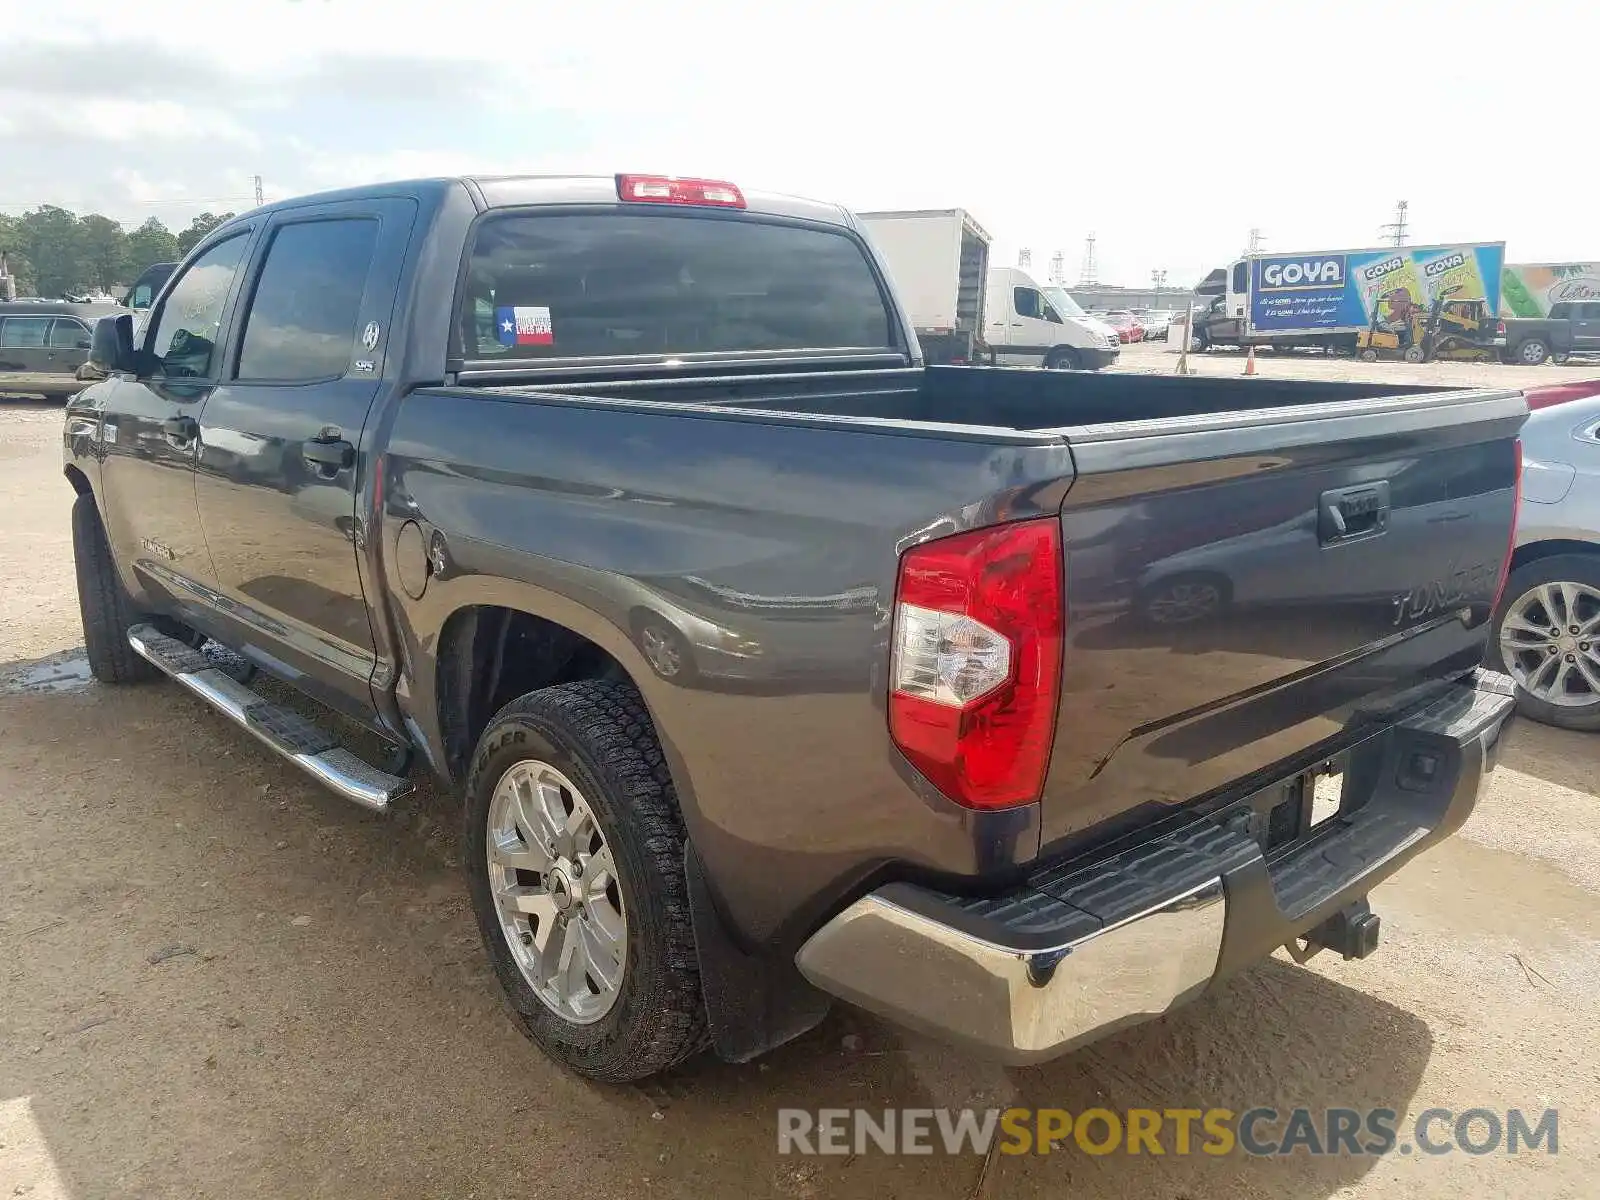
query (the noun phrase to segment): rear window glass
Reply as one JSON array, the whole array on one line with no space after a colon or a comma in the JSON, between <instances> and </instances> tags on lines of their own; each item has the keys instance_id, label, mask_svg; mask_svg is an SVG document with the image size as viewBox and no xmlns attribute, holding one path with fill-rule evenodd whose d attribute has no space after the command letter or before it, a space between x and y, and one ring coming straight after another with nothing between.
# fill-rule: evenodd
<instances>
[{"instance_id":1,"label":"rear window glass","mask_svg":"<svg viewBox=\"0 0 1600 1200\"><path fill-rule=\"evenodd\" d=\"M590 213L493 217L480 226L472 251L465 304L457 325L467 359L523 359L888 347L893 344L885 302L860 245L841 233L767 222L665 213Z\"/></svg>"}]
</instances>

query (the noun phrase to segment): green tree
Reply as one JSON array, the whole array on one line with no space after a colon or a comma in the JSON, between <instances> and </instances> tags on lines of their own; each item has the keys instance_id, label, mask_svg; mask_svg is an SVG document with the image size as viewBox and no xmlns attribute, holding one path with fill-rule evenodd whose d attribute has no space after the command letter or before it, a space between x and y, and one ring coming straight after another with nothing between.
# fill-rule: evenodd
<instances>
[{"instance_id":1,"label":"green tree","mask_svg":"<svg viewBox=\"0 0 1600 1200\"><path fill-rule=\"evenodd\" d=\"M188 228L178 234L176 239L179 251L185 255L215 228L235 215L232 211L219 215L206 212L194 218Z\"/></svg>"},{"instance_id":2,"label":"green tree","mask_svg":"<svg viewBox=\"0 0 1600 1200\"><path fill-rule=\"evenodd\" d=\"M21 251L31 265L34 290L42 297L59 297L68 292L84 289L90 281L81 228L74 213L56 206L45 205L25 214L19 222Z\"/></svg>"},{"instance_id":3,"label":"green tree","mask_svg":"<svg viewBox=\"0 0 1600 1200\"><path fill-rule=\"evenodd\" d=\"M127 256L128 236L120 224L112 219L99 214L89 214L79 219L81 256L91 286L108 289L117 284L131 282L122 278Z\"/></svg>"},{"instance_id":4,"label":"green tree","mask_svg":"<svg viewBox=\"0 0 1600 1200\"><path fill-rule=\"evenodd\" d=\"M177 239L158 218L150 217L127 237L126 256L123 271L124 281L131 284L144 269L155 263L175 261L181 257Z\"/></svg>"}]
</instances>

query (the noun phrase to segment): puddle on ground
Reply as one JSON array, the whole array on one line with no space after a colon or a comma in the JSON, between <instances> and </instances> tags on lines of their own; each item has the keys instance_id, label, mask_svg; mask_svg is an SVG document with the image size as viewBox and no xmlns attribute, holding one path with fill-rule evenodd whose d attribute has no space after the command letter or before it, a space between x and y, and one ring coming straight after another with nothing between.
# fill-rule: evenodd
<instances>
[{"instance_id":1,"label":"puddle on ground","mask_svg":"<svg viewBox=\"0 0 1600 1200\"><path fill-rule=\"evenodd\" d=\"M0 681L0 693L71 692L87 687L92 681L89 664L84 655L76 654L34 665L22 671L5 675Z\"/></svg>"}]
</instances>

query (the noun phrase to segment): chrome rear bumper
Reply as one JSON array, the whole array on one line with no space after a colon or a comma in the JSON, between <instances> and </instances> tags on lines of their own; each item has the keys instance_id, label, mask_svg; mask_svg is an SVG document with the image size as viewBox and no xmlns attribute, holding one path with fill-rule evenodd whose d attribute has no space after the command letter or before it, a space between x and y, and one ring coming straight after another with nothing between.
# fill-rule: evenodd
<instances>
[{"instance_id":1,"label":"chrome rear bumper","mask_svg":"<svg viewBox=\"0 0 1600 1200\"><path fill-rule=\"evenodd\" d=\"M1363 738L1349 751L1340 810L1297 842L1263 853L1260 830L1248 817L1260 791L1108 858L1043 866L1020 888L993 898L960 897L905 883L890 883L856 900L805 940L794 959L803 976L821 990L906 1025L1015 1064L1042 1061L1122 1028L1161 1015L1204 992L1208 986L1297 939L1333 946L1329 931L1375 886L1420 852L1457 830L1473 810L1514 707L1514 688L1507 677L1480 669L1397 717L1368 713Z\"/></svg>"},{"instance_id":2,"label":"chrome rear bumper","mask_svg":"<svg viewBox=\"0 0 1600 1200\"><path fill-rule=\"evenodd\" d=\"M1166 1011L1199 994L1215 974L1221 952L1226 906L1222 881L1218 877L1118 925L1063 944L1025 951L983 940L873 894L863 897L806 942L796 960L804 976L821 989L911 1026L1017 1062L1036 1061Z\"/></svg>"}]
</instances>

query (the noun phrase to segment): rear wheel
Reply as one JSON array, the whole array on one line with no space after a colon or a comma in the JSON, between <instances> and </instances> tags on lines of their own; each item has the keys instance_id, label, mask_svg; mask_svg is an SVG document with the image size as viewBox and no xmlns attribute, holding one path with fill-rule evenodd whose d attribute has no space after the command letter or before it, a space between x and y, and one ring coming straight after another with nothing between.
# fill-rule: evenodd
<instances>
[{"instance_id":1,"label":"rear wheel","mask_svg":"<svg viewBox=\"0 0 1600 1200\"><path fill-rule=\"evenodd\" d=\"M582 1075L613 1082L636 1080L665 1070L704 1048L707 1030L685 880L683 826L665 759L641 697L631 683L586 680L531 692L508 704L490 723L478 745L466 786L465 838L470 887L481 936L520 1026L551 1058Z\"/></svg>"},{"instance_id":2,"label":"rear wheel","mask_svg":"<svg viewBox=\"0 0 1600 1200\"><path fill-rule=\"evenodd\" d=\"M1415 364L1423 362L1425 358L1425 352L1421 346L1413 345L1406 348L1403 354L1404 361Z\"/></svg>"},{"instance_id":3,"label":"rear wheel","mask_svg":"<svg viewBox=\"0 0 1600 1200\"><path fill-rule=\"evenodd\" d=\"M92 675L101 682L113 684L144 682L156 678L161 672L133 651L126 634L138 618L119 577L92 493L83 493L74 502L71 520L77 585L86 652Z\"/></svg>"},{"instance_id":4,"label":"rear wheel","mask_svg":"<svg viewBox=\"0 0 1600 1200\"><path fill-rule=\"evenodd\" d=\"M1600 730L1600 556L1559 555L1533 561L1511 574L1493 630L1490 655L1517 683L1519 708L1531 719L1564 728L1588 731Z\"/></svg>"},{"instance_id":5,"label":"rear wheel","mask_svg":"<svg viewBox=\"0 0 1600 1200\"><path fill-rule=\"evenodd\" d=\"M1515 360L1522 365L1540 365L1547 361L1550 355L1548 344L1542 339L1538 337L1530 337L1520 342L1515 352Z\"/></svg>"}]
</instances>

